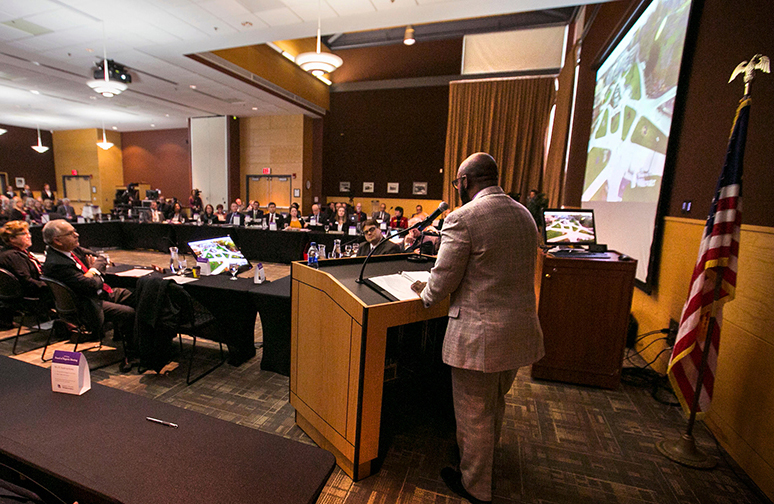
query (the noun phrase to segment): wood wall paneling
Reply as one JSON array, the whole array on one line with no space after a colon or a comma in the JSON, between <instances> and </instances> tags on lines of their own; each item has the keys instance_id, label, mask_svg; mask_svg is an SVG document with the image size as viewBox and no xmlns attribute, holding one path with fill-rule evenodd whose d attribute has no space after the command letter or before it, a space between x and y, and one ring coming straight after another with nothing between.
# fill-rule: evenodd
<instances>
[{"instance_id":1,"label":"wood wall paneling","mask_svg":"<svg viewBox=\"0 0 774 504\"><path fill-rule=\"evenodd\" d=\"M339 181L350 181L353 197L381 198L386 197L412 199L412 182L428 182L428 193L425 199L441 199L442 191L446 130L448 114L448 86L331 93L331 113L325 117L323 164L323 192L330 198L346 199L349 195L339 192ZM401 191L397 195L387 193L387 182L399 182ZM362 182L375 182L375 191L371 194L362 192Z\"/></svg>"},{"instance_id":2,"label":"wood wall paneling","mask_svg":"<svg viewBox=\"0 0 774 504\"><path fill-rule=\"evenodd\" d=\"M165 197L175 197L186 202L191 190L191 169L189 135L188 128L129 132L121 134L123 157L124 184L135 182L146 183L155 189L159 188Z\"/></svg>"},{"instance_id":3,"label":"wood wall paneling","mask_svg":"<svg viewBox=\"0 0 774 504\"><path fill-rule=\"evenodd\" d=\"M774 294L774 260L770 252L774 244L774 228L743 225L741 232L736 298L724 306L722 331L713 402L707 418L708 424L722 444L755 482L770 498L774 496L774 425L769 421L774 414L774 389L771 378L774 374L774 311L770 300ZM704 223L698 220L669 217L665 221L662 260L659 272L659 284L651 297L635 289L632 313L638 320L640 333L667 327L669 318L679 320L688 291ZM650 361L666 347L664 342L658 342L642 352L643 359ZM660 372L665 372L669 356L666 351L653 367ZM637 347L639 351L661 334L640 341Z\"/></svg>"},{"instance_id":4,"label":"wood wall paneling","mask_svg":"<svg viewBox=\"0 0 774 504\"><path fill-rule=\"evenodd\" d=\"M72 170L77 170L77 174L81 176L91 176L91 183L93 187L97 187L98 192L94 195L100 203L103 199L102 188L100 181L100 167L98 150L102 150L96 145L97 139L97 129L82 129L80 130L57 131L53 132L53 146L56 177L60 184L63 176L72 174ZM77 212L81 211L83 203L73 202L73 206ZM56 195L61 198L65 197L64 189ZM112 208L112 194L109 208L102 207L102 210L106 211Z\"/></svg>"},{"instance_id":5,"label":"wood wall paneling","mask_svg":"<svg viewBox=\"0 0 774 504\"><path fill-rule=\"evenodd\" d=\"M55 171L53 141L51 132L47 130L41 130L41 141L44 146L52 147L46 152L40 155L30 147L37 144L37 131L34 129L18 127L0 124L0 127L8 131L0 137L0 172L8 173L8 182L18 193L15 183L15 177L23 177L37 197L45 184L48 183L53 191L57 192L57 188L61 185Z\"/></svg>"}]
</instances>

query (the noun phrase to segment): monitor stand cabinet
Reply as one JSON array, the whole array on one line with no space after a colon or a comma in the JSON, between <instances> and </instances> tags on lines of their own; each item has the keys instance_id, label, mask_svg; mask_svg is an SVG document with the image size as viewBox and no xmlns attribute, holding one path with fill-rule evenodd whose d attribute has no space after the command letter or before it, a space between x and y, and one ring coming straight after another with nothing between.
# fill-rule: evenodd
<instances>
[{"instance_id":1,"label":"monitor stand cabinet","mask_svg":"<svg viewBox=\"0 0 774 504\"><path fill-rule=\"evenodd\" d=\"M532 366L532 378L615 389L619 386L633 292L636 262L619 260L620 254L608 250L610 257L605 259L579 258L557 258L539 251L536 272L536 293L538 300L538 314L544 336L546 355Z\"/></svg>"}]
</instances>

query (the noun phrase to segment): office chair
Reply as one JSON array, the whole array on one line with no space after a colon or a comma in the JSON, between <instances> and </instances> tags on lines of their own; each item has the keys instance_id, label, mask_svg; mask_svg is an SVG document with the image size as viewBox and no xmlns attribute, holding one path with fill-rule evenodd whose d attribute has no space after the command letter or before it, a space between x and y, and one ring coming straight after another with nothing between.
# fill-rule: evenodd
<instances>
[{"instance_id":1,"label":"office chair","mask_svg":"<svg viewBox=\"0 0 774 504\"><path fill-rule=\"evenodd\" d=\"M7 270L0 268L0 304L8 309L21 314L21 318L18 330L15 336L7 337L0 341L4 341L15 337L12 353L16 355L16 351L18 340L20 336L24 321L26 317L33 317L34 321L37 326L37 330L31 331L24 333L25 336L43 331L41 327L40 314L45 314L47 309L41 299L36 297L27 297L23 295L21 284L17 278Z\"/></svg>"},{"instance_id":2,"label":"office chair","mask_svg":"<svg viewBox=\"0 0 774 504\"><path fill-rule=\"evenodd\" d=\"M79 306L76 294L68 287L57 280L46 277L40 277L51 289L54 299L55 310L60 321L66 324L70 332L76 333L76 337L73 352L77 352L82 337L98 337L98 343L84 350L101 349L106 326L102 310L94 310L87 313ZM46 362L45 355L47 347L50 342L52 330L41 355L41 360ZM91 371L116 363L109 362L97 367L90 367ZM122 338L123 350L126 355L126 341Z\"/></svg>"},{"instance_id":3,"label":"office chair","mask_svg":"<svg viewBox=\"0 0 774 504\"><path fill-rule=\"evenodd\" d=\"M196 382L222 365L226 360L220 335L215 318L204 306L193 298L183 287L173 283L168 290L170 298L180 309L174 329L177 333L182 357L183 348L182 343L182 334L186 334L192 337L193 341L191 352L189 358L186 382L189 385ZM191 380L191 373L196 346L197 336L219 343L220 361Z\"/></svg>"}]
</instances>

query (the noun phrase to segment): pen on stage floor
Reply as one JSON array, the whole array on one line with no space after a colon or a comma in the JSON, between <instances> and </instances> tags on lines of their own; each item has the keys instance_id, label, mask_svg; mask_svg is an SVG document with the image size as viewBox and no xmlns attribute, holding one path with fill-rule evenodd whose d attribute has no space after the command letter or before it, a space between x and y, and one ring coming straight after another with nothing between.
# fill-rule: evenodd
<instances>
[{"instance_id":1,"label":"pen on stage floor","mask_svg":"<svg viewBox=\"0 0 774 504\"><path fill-rule=\"evenodd\" d=\"M146 417L146 420L163 425L174 428L178 428L178 424L173 423L154 418L150 417Z\"/></svg>"}]
</instances>

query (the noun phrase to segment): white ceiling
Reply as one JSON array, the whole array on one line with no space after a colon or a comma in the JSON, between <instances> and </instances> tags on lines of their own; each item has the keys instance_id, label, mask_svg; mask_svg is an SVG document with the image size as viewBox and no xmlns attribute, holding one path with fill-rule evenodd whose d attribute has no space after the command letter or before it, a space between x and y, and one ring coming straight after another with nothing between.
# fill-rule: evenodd
<instances>
[{"instance_id":1,"label":"white ceiling","mask_svg":"<svg viewBox=\"0 0 774 504\"><path fill-rule=\"evenodd\" d=\"M188 117L215 115L255 116L305 113L303 109L183 56L188 54L274 41L316 36L318 0L0 0L0 124L55 130L102 127L131 131L187 127ZM561 7L587 2L574 0L321 0L322 34L341 33ZM87 88L86 81L91 80L95 61L102 57L104 40L108 57L130 68L133 81L126 93L107 99Z\"/></svg>"}]
</instances>

